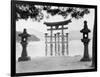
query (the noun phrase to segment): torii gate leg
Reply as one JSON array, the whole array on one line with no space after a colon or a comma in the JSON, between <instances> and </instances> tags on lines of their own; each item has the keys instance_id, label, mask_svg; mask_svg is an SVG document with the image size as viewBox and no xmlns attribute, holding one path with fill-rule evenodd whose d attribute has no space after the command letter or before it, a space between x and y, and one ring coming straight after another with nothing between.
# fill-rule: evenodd
<instances>
[{"instance_id":1,"label":"torii gate leg","mask_svg":"<svg viewBox=\"0 0 100 77\"><path fill-rule=\"evenodd\" d=\"M64 47L65 49L64 44L64 32L63 28L64 28L62 24L62 55L64 55Z\"/></svg>"},{"instance_id":2,"label":"torii gate leg","mask_svg":"<svg viewBox=\"0 0 100 77\"><path fill-rule=\"evenodd\" d=\"M54 34L55 40L55 56L57 56L57 49L56 38L56 34Z\"/></svg>"},{"instance_id":3,"label":"torii gate leg","mask_svg":"<svg viewBox=\"0 0 100 77\"><path fill-rule=\"evenodd\" d=\"M66 54L69 55L68 46L68 33L66 33Z\"/></svg>"},{"instance_id":4,"label":"torii gate leg","mask_svg":"<svg viewBox=\"0 0 100 77\"><path fill-rule=\"evenodd\" d=\"M60 33L56 33L58 34L58 54L60 57L60 38L59 37Z\"/></svg>"},{"instance_id":5,"label":"torii gate leg","mask_svg":"<svg viewBox=\"0 0 100 77\"><path fill-rule=\"evenodd\" d=\"M53 49L52 38L53 31L52 30L52 25L51 27L51 31L50 42L51 42L50 45L50 52L51 52L50 54L52 57L53 53Z\"/></svg>"},{"instance_id":6,"label":"torii gate leg","mask_svg":"<svg viewBox=\"0 0 100 77\"><path fill-rule=\"evenodd\" d=\"M45 33L45 54L47 57L47 49L48 51L47 46L47 33Z\"/></svg>"}]
</instances>

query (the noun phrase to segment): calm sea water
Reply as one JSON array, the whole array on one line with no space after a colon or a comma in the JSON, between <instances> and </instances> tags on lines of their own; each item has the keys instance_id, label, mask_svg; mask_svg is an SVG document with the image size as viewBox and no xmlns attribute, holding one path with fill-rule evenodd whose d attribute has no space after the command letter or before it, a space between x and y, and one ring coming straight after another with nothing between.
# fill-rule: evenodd
<instances>
[{"instance_id":1,"label":"calm sea water","mask_svg":"<svg viewBox=\"0 0 100 77\"><path fill-rule=\"evenodd\" d=\"M33 57L31 58L38 57L45 56L45 42L44 41L40 41L38 42L29 42L27 48L27 50L28 56ZM82 44L81 40L73 40L69 41L69 56L83 55L84 49L83 42ZM19 57L21 56L22 48L20 43L16 43L16 61L18 58ZM92 39L89 44L89 54L91 58L92 52ZM50 45L48 45L48 57L50 54ZM61 47L59 48L61 49ZM66 47L65 46L65 48L66 48ZM53 50L54 52L54 49ZM61 51L62 50L60 50L60 51ZM65 49L65 51L66 51L66 50Z\"/></svg>"}]
</instances>

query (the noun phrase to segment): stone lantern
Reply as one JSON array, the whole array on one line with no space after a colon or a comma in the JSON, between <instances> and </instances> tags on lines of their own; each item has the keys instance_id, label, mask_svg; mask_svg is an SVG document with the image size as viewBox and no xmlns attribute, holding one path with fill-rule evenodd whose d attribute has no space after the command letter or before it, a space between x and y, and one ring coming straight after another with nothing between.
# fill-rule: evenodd
<instances>
[{"instance_id":1,"label":"stone lantern","mask_svg":"<svg viewBox=\"0 0 100 77\"><path fill-rule=\"evenodd\" d=\"M22 46L22 52L21 57L18 58L19 63L21 61L26 61L30 60L30 57L28 57L27 52L27 47L28 41L27 43L28 37L32 36L28 34L26 28L25 30L24 28L23 33L19 34L19 37L21 37L21 42L20 42Z\"/></svg>"},{"instance_id":2,"label":"stone lantern","mask_svg":"<svg viewBox=\"0 0 100 77\"><path fill-rule=\"evenodd\" d=\"M88 34L90 31L90 29L88 29L87 22L88 21L84 21L84 27L81 31L80 29L80 32L83 33L83 38L80 40L83 42L84 46L84 54L82 59L80 60L83 61L90 61L91 60L89 56L88 47L88 45L90 40L88 36Z\"/></svg>"}]
</instances>

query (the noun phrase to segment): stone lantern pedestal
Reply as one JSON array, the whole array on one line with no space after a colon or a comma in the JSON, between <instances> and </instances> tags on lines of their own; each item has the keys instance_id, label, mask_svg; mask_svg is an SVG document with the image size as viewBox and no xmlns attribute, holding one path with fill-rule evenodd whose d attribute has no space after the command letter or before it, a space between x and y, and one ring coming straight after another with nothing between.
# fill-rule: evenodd
<instances>
[{"instance_id":1,"label":"stone lantern pedestal","mask_svg":"<svg viewBox=\"0 0 100 77\"><path fill-rule=\"evenodd\" d=\"M21 61L27 61L31 59L27 54L27 43L28 45L27 40L29 36L30 38L30 36L27 32L25 28L22 34L19 34L19 35L21 38L21 42L20 42L22 46L22 52L21 57L18 58L19 63Z\"/></svg>"},{"instance_id":2,"label":"stone lantern pedestal","mask_svg":"<svg viewBox=\"0 0 100 77\"><path fill-rule=\"evenodd\" d=\"M91 31L88 29L87 22L88 21L84 21L84 28L79 32L83 33L83 38L81 40L83 43L84 47L84 51L83 58L79 61L91 61L90 57L89 56L88 46L89 44L90 39L88 37L88 33Z\"/></svg>"},{"instance_id":3,"label":"stone lantern pedestal","mask_svg":"<svg viewBox=\"0 0 100 77\"><path fill-rule=\"evenodd\" d=\"M29 58L27 54L27 50L26 47L27 49L27 44L29 43L26 42L21 42L22 48L23 48L22 51L21 57L18 58L19 63L21 61L26 61L30 60L30 56Z\"/></svg>"},{"instance_id":4,"label":"stone lantern pedestal","mask_svg":"<svg viewBox=\"0 0 100 77\"><path fill-rule=\"evenodd\" d=\"M81 40L84 44L84 54L82 59L80 60L83 61L91 61L90 57L89 57L88 44L90 40L91 39L81 39Z\"/></svg>"}]
</instances>

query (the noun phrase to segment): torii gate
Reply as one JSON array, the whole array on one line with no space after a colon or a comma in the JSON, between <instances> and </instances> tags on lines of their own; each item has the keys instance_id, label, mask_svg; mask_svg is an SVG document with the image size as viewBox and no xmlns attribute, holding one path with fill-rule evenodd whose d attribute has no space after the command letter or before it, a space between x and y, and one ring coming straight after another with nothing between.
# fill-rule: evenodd
<instances>
[{"instance_id":1,"label":"torii gate","mask_svg":"<svg viewBox=\"0 0 100 77\"><path fill-rule=\"evenodd\" d=\"M44 22L44 24L48 25L46 26L51 28L46 30L50 31L50 36L47 36L47 32L45 35L46 39L46 56L47 54L47 45L48 41L47 43L47 37L50 37L50 47L51 57L53 54L53 38L54 36L55 38L55 43L54 41L55 45L55 54L56 52L56 34L53 36L53 31L56 30L61 30L62 35L61 33L61 35L62 43L61 41L62 45L62 55L64 55L65 50L64 52L65 46L64 45L65 41L64 43L64 37L67 37L66 40L66 51L68 55L68 33L66 33L66 36L64 36L64 30L67 29L68 29L68 27L64 27L64 25L69 25L67 24L71 23L71 19L69 19L69 20L57 22ZM60 33L57 33L58 36L58 53L60 49L59 48L60 48L59 45L59 38L60 36L59 35ZM61 26L61 28L58 27ZM54 27L53 28L53 26L54 26Z\"/></svg>"}]
</instances>

